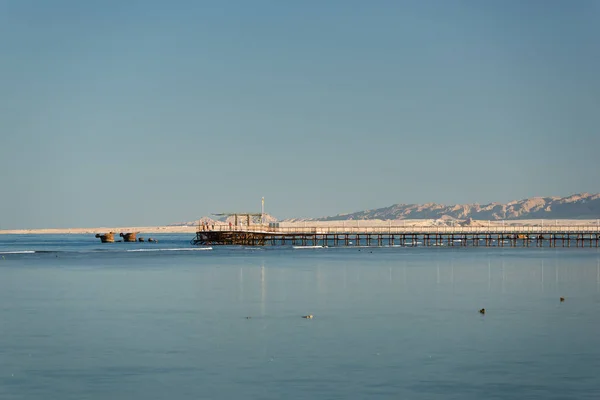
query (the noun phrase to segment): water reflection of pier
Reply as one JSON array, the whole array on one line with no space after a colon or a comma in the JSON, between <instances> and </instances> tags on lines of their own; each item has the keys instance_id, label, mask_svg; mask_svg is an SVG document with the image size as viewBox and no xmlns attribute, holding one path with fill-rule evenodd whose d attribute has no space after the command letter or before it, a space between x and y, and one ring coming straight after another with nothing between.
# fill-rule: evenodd
<instances>
[{"instance_id":1,"label":"water reflection of pier","mask_svg":"<svg viewBox=\"0 0 600 400\"><path fill-rule=\"evenodd\" d=\"M266 270L264 261L258 269L259 274L258 279L259 300L258 301L260 304L260 315L264 316L266 312L266 308L267 294ZM239 302L246 302L250 296L246 296L246 292L245 288L246 282L246 277L244 271L245 269L250 271L250 277L249 281L252 286L256 287L254 282L256 282L252 277L252 271L257 271L257 266L241 267L240 266L238 279L239 289ZM256 291L253 292L256 294Z\"/></svg>"},{"instance_id":2,"label":"water reflection of pier","mask_svg":"<svg viewBox=\"0 0 600 400\"><path fill-rule=\"evenodd\" d=\"M444 260L434 260L430 263L419 259L412 261L403 260L399 263L387 261L369 266L359 262L324 268L318 263L298 269L272 267L269 271L263 262L258 265L239 268L239 301L256 304L255 315L265 316L281 306L279 302L295 300L310 302L314 305L326 306L328 301L343 293L350 299L368 292L367 287L377 290L409 293L425 290L458 294L471 292L507 294L528 291L568 294L583 290L600 292L600 257L594 256L584 263L579 262L573 265L568 258L547 256L542 258L516 258L499 256L480 259L475 262L458 259ZM275 273L269 283L273 286L270 296L267 289L269 272ZM274 302L275 309L268 309L268 302Z\"/></svg>"},{"instance_id":3,"label":"water reflection of pier","mask_svg":"<svg viewBox=\"0 0 600 400\"><path fill-rule=\"evenodd\" d=\"M380 266L366 267L364 265L346 266L339 272L339 287L349 290L377 280L384 279L391 284L396 284L409 291L413 288L424 284L432 289L439 290L451 289L458 292L463 288L469 287L473 288L478 287L488 292L509 293L519 287L542 291L552 291L577 285L593 285L594 291L600 291L600 258L592 257L589 264L572 264L567 258L551 257L525 259L500 256L481 260L476 263L454 260L440 261L436 260L429 264L419 259L413 263L405 261L395 265L384 264ZM313 273L316 286L324 285L328 288L335 285L330 274L335 274L336 269L328 269L328 274L324 276L322 271L318 271L316 267ZM354 275L352 281L347 278Z\"/></svg>"}]
</instances>

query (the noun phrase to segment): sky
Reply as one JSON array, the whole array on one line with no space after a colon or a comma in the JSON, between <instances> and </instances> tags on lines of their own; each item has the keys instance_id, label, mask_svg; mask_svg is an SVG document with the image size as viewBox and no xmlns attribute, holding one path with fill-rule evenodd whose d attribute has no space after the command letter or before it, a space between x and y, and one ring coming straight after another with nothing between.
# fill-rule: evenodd
<instances>
[{"instance_id":1,"label":"sky","mask_svg":"<svg viewBox=\"0 0 600 400\"><path fill-rule=\"evenodd\" d=\"M600 193L600 77L600 2L539 0L296 1L56 0L0 0L0 229L154 225L188 221L217 212L260 212L261 197L265 196L265 211L279 218L325 216L404 203L476 203L503 202L535 196L563 196L583 192Z\"/></svg>"}]
</instances>

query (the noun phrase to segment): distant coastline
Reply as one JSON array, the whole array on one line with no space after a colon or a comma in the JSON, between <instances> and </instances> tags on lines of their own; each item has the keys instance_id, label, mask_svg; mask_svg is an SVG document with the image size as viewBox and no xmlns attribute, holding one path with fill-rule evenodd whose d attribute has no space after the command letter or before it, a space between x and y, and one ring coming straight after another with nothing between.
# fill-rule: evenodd
<instances>
[{"instance_id":1,"label":"distant coastline","mask_svg":"<svg viewBox=\"0 0 600 400\"><path fill-rule=\"evenodd\" d=\"M37 229L22 229L0 230L0 234L93 234L111 232L111 231L117 233L138 232L143 234L150 233L154 234L159 233L195 233L197 229L197 226L152 226L148 227L112 227L108 228L104 227L92 228L59 228Z\"/></svg>"},{"instance_id":2,"label":"distant coastline","mask_svg":"<svg viewBox=\"0 0 600 400\"><path fill-rule=\"evenodd\" d=\"M264 223L276 223L281 227L291 228L300 226L323 227L350 227L359 225L363 227L402 226L408 227L439 226L477 226L481 227L514 226L536 226L541 224L571 226L594 226L599 224L600 212L600 194L579 193L564 197L533 197L509 202L505 204L493 203L483 205L475 204L457 204L448 206L436 203L416 204L396 204L388 207L326 217L312 218L292 218L280 220L266 213L262 215ZM162 226L124 227L58 228L34 229L0 229L0 234L94 234L112 232L118 233L137 232L141 234L176 233L195 233L199 224L228 227L229 223L246 222L244 214L239 214L239 219L232 216L216 219L205 216L195 220L190 220Z\"/></svg>"},{"instance_id":3,"label":"distant coastline","mask_svg":"<svg viewBox=\"0 0 600 400\"><path fill-rule=\"evenodd\" d=\"M398 226L414 227L437 226L489 226L493 227L506 226L538 226L542 225L551 226L595 226L599 224L598 219L538 219L495 221L473 220L455 221L440 219L383 220L373 219L371 220L327 221L280 222L278 226L283 227L305 226L322 227L344 226L348 227L355 226L367 227ZM143 234L195 233L198 229L198 225L190 225L174 226L165 226L125 227L68 228L22 229L0 230L0 235L21 234L93 234L111 232L119 233L136 232ZM227 224L220 222L214 222L220 226L227 226Z\"/></svg>"}]
</instances>

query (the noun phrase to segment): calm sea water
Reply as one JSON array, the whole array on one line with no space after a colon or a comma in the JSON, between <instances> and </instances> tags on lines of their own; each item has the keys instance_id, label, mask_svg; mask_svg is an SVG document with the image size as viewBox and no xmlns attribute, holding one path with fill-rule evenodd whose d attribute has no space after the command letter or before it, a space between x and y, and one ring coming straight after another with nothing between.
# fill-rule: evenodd
<instances>
[{"instance_id":1,"label":"calm sea water","mask_svg":"<svg viewBox=\"0 0 600 400\"><path fill-rule=\"evenodd\" d=\"M0 399L370 399L374 398L449 399L600 399L600 253L597 249L421 248L264 249L215 247L211 250L190 251L190 235L154 235L160 242L100 244L92 235L0 235ZM300 318L304 314L314 314L312 321ZM486 316L477 312L485 306Z\"/></svg>"}]
</instances>

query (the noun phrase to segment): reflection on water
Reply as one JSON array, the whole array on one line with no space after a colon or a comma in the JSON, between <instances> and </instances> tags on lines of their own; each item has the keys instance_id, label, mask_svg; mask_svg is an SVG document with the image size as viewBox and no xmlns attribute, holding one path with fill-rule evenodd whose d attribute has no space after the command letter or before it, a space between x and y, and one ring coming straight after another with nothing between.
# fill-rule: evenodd
<instances>
[{"instance_id":1,"label":"reflection on water","mask_svg":"<svg viewBox=\"0 0 600 400\"><path fill-rule=\"evenodd\" d=\"M506 277L505 266L504 259L502 259L502 264L501 262L502 268L502 293L505 293L505 283Z\"/></svg>"},{"instance_id":2,"label":"reflection on water","mask_svg":"<svg viewBox=\"0 0 600 400\"><path fill-rule=\"evenodd\" d=\"M544 261L542 258L541 263L541 284L542 292L544 289Z\"/></svg>"},{"instance_id":3,"label":"reflection on water","mask_svg":"<svg viewBox=\"0 0 600 400\"><path fill-rule=\"evenodd\" d=\"M240 267L239 274L239 298L242 303L244 300L244 282L243 267Z\"/></svg>"},{"instance_id":4,"label":"reflection on water","mask_svg":"<svg viewBox=\"0 0 600 400\"><path fill-rule=\"evenodd\" d=\"M488 291L491 291L491 262L488 258Z\"/></svg>"},{"instance_id":5,"label":"reflection on water","mask_svg":"<svg viewBox=\"0 0 600 400\"><path fill-rule=\"evenodd\" d=\"M260 301L261 307L261 316L264 317L266 313L266 294L265 269L264 262L263 262L260 269L260 289L261 297Z\"/></svg>"}]
</instances>

